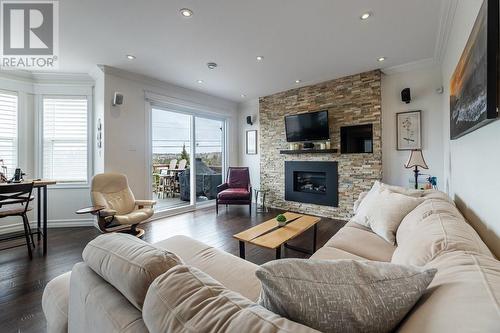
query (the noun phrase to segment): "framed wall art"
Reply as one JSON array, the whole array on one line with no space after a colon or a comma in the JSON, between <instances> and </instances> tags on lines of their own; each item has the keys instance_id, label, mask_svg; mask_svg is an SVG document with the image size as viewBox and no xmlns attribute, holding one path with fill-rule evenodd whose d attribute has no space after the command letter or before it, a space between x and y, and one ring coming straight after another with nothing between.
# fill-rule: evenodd
<instances>
[{"instance_id":1,"label":"framed wall art","mask_svg":"<svg viewBox=\"0 0 500 333\"><path fill-rule=\"evenodd\" d=\"M257 153L257 130L247 130L246 133L246 154L249 155L256 155Z\"/></svg>"},{"instance_id":2,"label":"framed wall art","mask_svg":"<svg viewBox=\"0 0 500 333\"><path fill-rule=\"evenodd\" d=\"M422 140L421 115L421 111L411 111L407 112L396 113L397 127L397 150L409 150L422 149Z\"/></svg>"}]
</instances>

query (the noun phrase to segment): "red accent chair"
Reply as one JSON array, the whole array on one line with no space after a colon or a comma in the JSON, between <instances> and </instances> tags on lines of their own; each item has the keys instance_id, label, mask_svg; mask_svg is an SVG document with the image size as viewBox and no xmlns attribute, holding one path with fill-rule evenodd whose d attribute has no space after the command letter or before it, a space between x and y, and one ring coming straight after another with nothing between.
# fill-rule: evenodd
<instances>
[{"instance_id":1,"label":"red accent chair","mask_svg":"<svg viewBox=\"0 0 500 333\"><path fill-rule=\"evenodd\" d=\"M233 205L248 205L250 214L251 216L252 192L252 188L250 182L249 167L229 167L226 182L217 187L216 208L216 213L218 214L218 204Z\"/></svg>"}]
</instances>

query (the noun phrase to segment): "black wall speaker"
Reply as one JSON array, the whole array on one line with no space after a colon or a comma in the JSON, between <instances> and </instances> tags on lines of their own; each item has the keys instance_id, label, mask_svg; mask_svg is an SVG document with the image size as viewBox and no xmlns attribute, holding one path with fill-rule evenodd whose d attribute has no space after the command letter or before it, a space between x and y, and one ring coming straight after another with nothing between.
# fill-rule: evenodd
<instances>
[{"instance_id":1,"label":"black wall speaker","mask_svg":"<svg viewBox=\"0 0 500 333\"><path fill-rule=\"evenodd\" d=\"M113 106L118 106L123 104L123 100L124 98L123 94L119 92L115 92L114 94L113 101Z\"/></svg>"},{"instance_id":2,"label":"black wall speaker","mask_svg":"<svg viewBox=\"0 0 500 333\"><path fill-rule=\"evenodd\" d=\"M411 102L411 95L410 88L406 88L401 91L401 97L402 101L408 104Z\"/></svg>"},{"instance_id":3,"label":"black wall speaker","mask_svg":"<svg viewBox=\"0 0 500 333\"><path fill-rule=\"evenodd\" d=\"M247 116L246 119L247 124L249 125L253 125L252 118L252 116Z\"/></svg>"}]
</instances>

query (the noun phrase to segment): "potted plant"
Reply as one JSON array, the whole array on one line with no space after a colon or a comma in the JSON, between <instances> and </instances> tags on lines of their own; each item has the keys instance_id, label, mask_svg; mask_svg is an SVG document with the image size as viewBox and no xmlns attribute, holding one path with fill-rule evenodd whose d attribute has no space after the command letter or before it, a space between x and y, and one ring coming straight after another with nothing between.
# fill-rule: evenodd
<instances>
[{"instance_id":1,"label":"potted plant","mask_svg":"<svg viewBox=\"0 0 500 333\"><path fill-rule=\"evenodd\" d=\"M276 218L277 223L278 221L278 226L281 227L285 226L287 222L287 218L283 214L279 214Z\"/></svg>"}]
</instances>

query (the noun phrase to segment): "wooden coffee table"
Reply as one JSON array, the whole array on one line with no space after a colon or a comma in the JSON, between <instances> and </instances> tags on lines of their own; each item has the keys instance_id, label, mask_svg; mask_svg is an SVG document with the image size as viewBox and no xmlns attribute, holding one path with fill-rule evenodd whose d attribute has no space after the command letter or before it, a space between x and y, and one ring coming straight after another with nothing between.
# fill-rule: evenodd
<instances>
[{"instance_id":1,"label":"wooden coffee table","mask_svg":"<svg viewBox=\"0 0 500 333\"><path fill-rule=\"evenodd\" d=\"M278 223L274 218L237 234L232 236L239 240L240 257L245 259L245 243L249 243L255 245L265 248L276 250L276 259L281 259L281 249L282 245L293 250L309 254L313 254L316 250L317 225L321 218L297 213L286 212L284 214L289 222L283 227L278 227ZM302 234L313 226L314 233L313 236L313 246L312 251L286 244L289 240L293 239Z\"/></svg>"}]
</instances>

